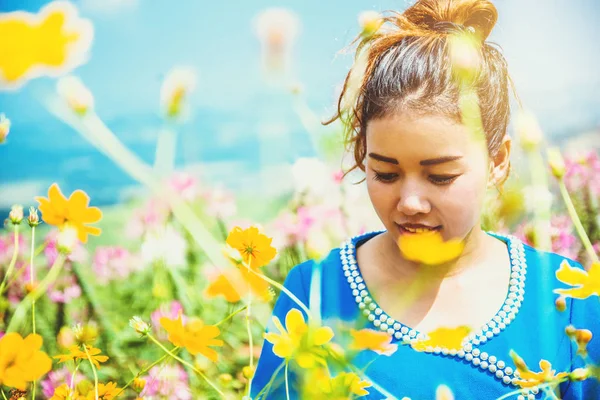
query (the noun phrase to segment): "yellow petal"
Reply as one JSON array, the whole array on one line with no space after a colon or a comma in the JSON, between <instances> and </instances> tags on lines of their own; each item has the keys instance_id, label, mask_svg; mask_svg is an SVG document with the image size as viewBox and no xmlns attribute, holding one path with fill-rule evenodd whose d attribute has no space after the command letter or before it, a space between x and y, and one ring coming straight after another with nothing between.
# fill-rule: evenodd
<instances>
[{"instance_id":1,"label":"yellow petal","mask_svg":"<svg viewBox=\"0 0 600 400\"><path fill-rule=\"evenodd\" d=\"M580 268L576 267L571 267L567 260L563 260L560 265L560 268L556 272L556 278L560 281L567 284L574 286L575 285L583 285L587 281L588 277L588 273L584 270Z\"/></svg>"},{"instance_id":2,"label":"yellow petal","mask_svg":"<svg viewBox=\"0 0 600 400\"><path fill-rule=\"evenodd\" d=\"M464 242L458 239L454 239L444 242L439 232L426 232L428 233L403 235L399 239L398 244L401 252L406 259L428 265L439 265L453 260L460 256L464 248Z\"/></svg>"},{"instance_id":3,"label":"yellow petal","mask_svg":"<svg viewBox=\"0 0 600 400\"><path fill-rule=\"evenodd\" d=\"M329 342L333 337L334 333L332 329L328 327L320 327L315 330L314 335L314 344L318 346L322 345Z\"/></svg>"},{"instance_id":4,"label":"yellow petal","mask_svg":"<svg viewBox=\"0 0 600 400\"><path fill-rule=\"evenodd\" d=\"M285 325L286 323L287 332L291 335L302 335L307 330L307 326L304 320L304 318L300 310L294 308L289 311L286 316L286 320Z\"/></svg>"}]
</instances>

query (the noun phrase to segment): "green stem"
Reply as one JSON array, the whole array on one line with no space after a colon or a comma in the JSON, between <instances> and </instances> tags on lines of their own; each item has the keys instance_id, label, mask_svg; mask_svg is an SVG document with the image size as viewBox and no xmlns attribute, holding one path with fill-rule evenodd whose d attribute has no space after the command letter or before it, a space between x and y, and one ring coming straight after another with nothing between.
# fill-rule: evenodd
<instances>
[{"instance_id":1,"label":"green stem","mask_svg":"<svg viewBox=\"0 0 600 400\"><path fill-rule=\"evenodd\" d=\"M99 400L98 383L98 378L96 369L91 357L87 349L87 347L84 343L83 347L90 364L94 377L95 398L95 400Z\"/></svg>"},{"instance_id":2,"label":"green stem","mask_svg":"<svg viewBox=\"0 0 600 400\"><path fill-rule=\"evenodd\" d=\"M559 186L561 195L566 206L570 217L575 227L576 231L586 250L590 259L594 262L598 263L600 262L597 255L594 250L591 242L583 226L571 199L563 179L559 179Z\"/></svg>"},{"instance_id":3,"label":"green stem","mask_svg":"<svg viewBox=\"0 0 600 400\"><path fill-rule=\"evenodd\" d=\"M312 319L312 315L309 309L291 292L281 284L269 278L265 274L260 274L249 268L250 272L256 275L282 291L304 310L307 315L309 319Z\"/></svg>"},{"instance_id":4,"label":"green stem","mask_svg":"<svg viewBox=\"0 0 600 400\"><path fill-rule=\"evenodd\" d=\"M6 396L3 390L1 390L2 395L4 399L5 400L7 400Z\"/></svg>"},{"instance_id":5,"label":"green stem","mask_svg":"<svg viewBox=\"0 0 600 400\"><path fill-rule=\"evenodd\" d=\"M549 388L557 385L563 382L569 380L566 378L562 378L562 379L555 381L550 382L536 386L540 389ZM503 400L513 396L521 394L523 389L519 389L512 391L496 399L497 400Z\"/></svg>"},{"instance_id":6,"label":"green stem","mask_svg":"<svg viewBox=\"0 0 600 400\"><path fill-rule=\"evenodd\" d=\"M191 364L179 357L171 351L169 350L156 339L152 335L148 334L147 337L163 350L163 351L169 355L173 358L189 368L200 376L216 391L225 399L225 394L201 371L196 368Z\"/></svg>"},{"instance_id":7,"label":"green stem","mask_svg":"<svg viewBox=\"0 0 600 400\"><path fill-rule=\"evenodd\" d=\"M34 259L35 241L35 226L31 226L31 243L30 266L30 285L32 290L33 290L35 279ZM36 334L36 328L35 305L35 298L31 303L32 321L32 330L33 334ZM32 400L35 400L36 396L37 381L33 381L32 384L33 385L32 392Z\"/></svg>"},{"instance_id":8,"label":"green stem","mask_svg":"<svg viewBox=\"0 0 600 400\"><path fill-rule=\"evenodd\" d=\"M59 253L56 258L48 273L40 283L35 287L33 291L26 296L19 304L13 315L5 332L10 332L15 330L17 325L18 327L26 314L26 311L29 307L29 303L35 301L43 294L46 292L50 284L56 280L63 267L66 257L64 253Z\"/></svg>"},{"instance_id":9,"label":"green stem","mask_svg":"<svg viewBox=\"0 0 600 400\"><path fill-rule=\"evenodd\" d=\"M80 362L78 363L77 363L74 370L72 374L70 388L71 393L75 392L74 391L75 382L74 384L76 374L81 364Z\"/></svg>"},{"instance_id":10,"label":"green stem","mask_svg":"<svg viewBox=\"0 0 600 400\"><path fill-rule=\"evenodd\" d=\"M134 382L134 380L138 378L149 370L163 361L168 357L171 355L167 354L166 354L160 358L141 370L123 387L120 390L114 397L115 398L116 398L127 388ZM176 347L171 351L175 354L181 349L178 347Z\"/></svg>"},{"instance_id":11,"label":"green stem","mask_svg":"<svg viewBox=\"0 0 600 400\"><path fill-rule=\"evenodd\" d=\"M168 127L164 127L159 133L156 149L154 168L160 177L167 177L171 175L173 171L176 148L176 141L177 137L175 131Z\"/></svg>"},{"instance_id":12,"label":"green stem","mask_svg":"<svg viewBox=\"0 0 600 400\"><path fill-rule=\"evenodd\" d=\"M285 380L286 398L288 400L290 400L289 387L288 368L289 361L286 360L285 365Z\"/></svg>"},{"instance_id":13,"label":"green stem","mask_svg":"<svg viewBox=\"0 0 600 400\"><path fill-rule=\"evenodd\" d=\"M214 326L218 326L224 323L239 313L247 309L248 307L248 305L245 306L237 310L225 318L214 325Z\"/></svg>"},{"instance_id":14,"label":"green stem","mask_svg":"<svg viewBox=\"0 0 600 400\"><path fill-rule=\"evenodd\" d=\"M1 284L0 285L0 297L4 292L4 291L8 277L11 275L17 260L19 245L18 235L19 225L14 225L14 245L13 254L5 275Z\"/></svg>"}]
</instances>

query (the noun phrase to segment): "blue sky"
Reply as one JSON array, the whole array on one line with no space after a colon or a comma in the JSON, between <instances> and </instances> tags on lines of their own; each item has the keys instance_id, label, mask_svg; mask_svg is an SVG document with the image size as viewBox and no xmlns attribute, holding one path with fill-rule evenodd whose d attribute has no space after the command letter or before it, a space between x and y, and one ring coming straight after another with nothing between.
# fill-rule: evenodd
<instances>
[{"instance_id":1,"label":"blue sky","mask_svg":"<svg viewBox=\"0 0 600 400\"><path fill-rule=\"evenodd\" d=\"M351 56L339 53L357 33L357 15L364 10L404 9L409 1L370 1L286 1L244 0L213 2L198 1L120 0L74 0L82 16L92 20L96 32L89 62L75 70L94 93L98 113L132 149L148 162L152 161L156 136L161 123L158 115L160 84L166 72L175 65L191 65L199 71L199 85L192 100L193 118L181 133L179 164L204 169L209 179L244 189L243 181L253 180L252 174L239 177L243 170L249 174L265 161L253 147L262 146L262 154L270 153L273 166L312 153L308 139L292 109L290 95L266 87L261 74L258 42L252 30L252 19L266 7L285 7L297 13L302 25L293 53L292 81L302 82L308 103L320 115L325 116L332 108L335 92L351 62ZM505 0L497 2L500 18L491 39L502 46L518 91L525 104L539 116L545 132L555 139L598 127L600 119L600 26L600 4L593 0L564 1L558 0L532 1ZM15 201L24 201L34 192L56 180L68 191L82 187L101 203L117 202L134 183L68 127L57 121L43 108L40 100L52 93L55 82L47 77L31 81L17 92L0 92L0 110L13 120L13 128L7 145L0 147L0 209ZM0 0L0 13L15 10L38 11L48 1ZM281 128L286 133L264 145L258 139L265 124ZM106 4L117 4L108 10Z\"/></svg>"}]
</instances>

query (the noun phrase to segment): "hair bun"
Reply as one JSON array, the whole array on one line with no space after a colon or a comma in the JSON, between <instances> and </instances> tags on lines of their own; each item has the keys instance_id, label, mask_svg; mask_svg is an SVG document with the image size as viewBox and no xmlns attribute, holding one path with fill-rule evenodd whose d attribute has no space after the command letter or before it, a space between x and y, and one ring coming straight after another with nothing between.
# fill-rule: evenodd
<instances>
[{"instance_id":1,"label":"hair bun","mask_svg":"<svg viewBox=\"0 0 600 400\"><path fill-rule=\"evenodd\" d=\"M410 22L422 28L438 32L445 32L452 27L463 27L467 29L473 30L480 35L482 40L487 39L497 21L498 15L496 7L488 0L418 0L414 5L405 10L403 16Z\"/></svg>"}]
</instances>

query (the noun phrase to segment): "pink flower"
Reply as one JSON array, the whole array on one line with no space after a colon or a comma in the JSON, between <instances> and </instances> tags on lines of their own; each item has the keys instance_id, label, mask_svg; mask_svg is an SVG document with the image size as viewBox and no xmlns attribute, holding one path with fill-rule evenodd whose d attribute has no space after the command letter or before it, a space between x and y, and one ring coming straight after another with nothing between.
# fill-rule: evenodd
<instances>
[{"instance_id":1,"label":"pink flower","mask_svg":"<svg viewBox=\"0 0 600 400\"><path fill-rule=\"evenodd\" d=\"M126 233L128 237L137 239L149 232L157 230L165 225L170 213L169 205L164 202L157 199L150 199L147 203L135 211L130 221L127 225L127 229Z\"/></svg>"},{"instance_id":2,"label":"pink flower","mask_svg":"<svg viewBox=\"0 0 600 400\"><path fill-rule=\"evenodd\" d=\"M71 385L72 374L65 365L63 367L55 370L48 373L46 377L41 383L43 394L45 398L50 398L53 396L55 389L63 384ZM76 384L83 380L84 376L80 373L76 373L74 380Z\"/></svg>"},{"instance_id":3,"label":"pink flower","mask_svg":"<svg viewBox=\"0 0 600 400\"><path fill-rule=\"evenodd\" d=\"M198 180L192 176L188 174L183 172L175 173L172 178L168 181L169 186L185 200L190 201L194 200L198 197L199 193Z\"/></svg>"},{"instance_id":4,"label":"pink flower","mask_svg":"<svg viewBox=\"0 0 600 400\"><path fill-rule=\"evenodd\" d=\"M188 382L188 376L184 369L178 364L164 364L153 367L144 378L146 382L144 389L139 395L148 400L168 399L175 400L190 400L192 397Z\"/></svg>"},{"instance_id":5,"label":"pink flower","mask_svg":"<svg viewBox=\"0 0 600 400\"><path fill-rule=\"evenodd\" d=\"M334 182L338 184L341 184L343 180L344 176L344 172L342 170L338 170L340 171L334 172L333 177Z\"/></svg>"},{"instance_id":6,"label":"pink flower","mask_svg":"<svg viewBox=\"0 0 600 400\"><path fill-rule=\"evenodd\" d=\"M203 196L206 202L206 210L207 214L216 218L223 219L232 217L237 212L237 208L234 196L224 188L220 187L210 189L203 194Z\"/></svg>"},{"instance_id":7,"label":"pink flower","mask_svg":"<svg viewBox=\"0 0 600 400\"><path fill-rule=\"evenodd\" d=\"M50 300L56 303L62 303L67 304L73 299L80 297L82 293L81 288L77 283L77 281L73 275L67 275L67 276L60 278L52 285L50 287L48 292L48 296Z\"/></svg>"},{"instance_id":8,"label":"pink flower","mask_svg":"<svg viewBox=\"0 0 600 400\"><path fill-rule=\"evenodd\" d=\"M93 263L93 267L99 282L105 284L112 280L124 279L130 275L133 271L137 270L137 266L141 264L124 248L117 246L101 246L96 249Z\"/></svg>"}]
</instances>

